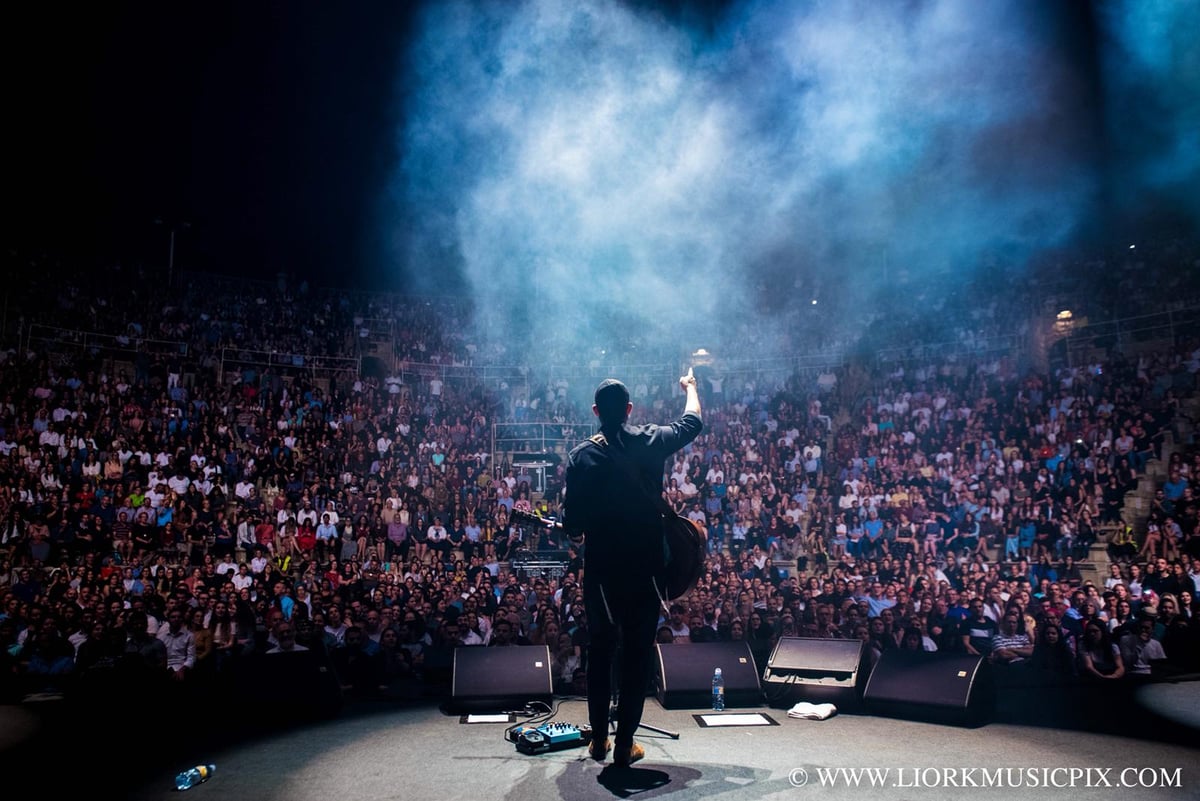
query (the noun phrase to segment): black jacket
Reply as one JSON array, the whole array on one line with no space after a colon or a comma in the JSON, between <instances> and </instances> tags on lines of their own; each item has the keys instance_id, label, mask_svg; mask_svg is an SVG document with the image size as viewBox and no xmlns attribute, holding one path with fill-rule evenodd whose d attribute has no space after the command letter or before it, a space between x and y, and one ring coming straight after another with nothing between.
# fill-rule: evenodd
<instances>
[{"instance_id":1,"label":"black jacket","mask_svg":"<svg viewBox=\"0 0 1200 801\"><path fill-rule=\"evenodd\" d=\"M586 536L584 550L585 582L590 583L618 578L631 580L656 574L662 569L663 551L661 516L654 498L661 495L665 459L695 439L704 426L699 415L686 413L669 425L620 426L602 430L603 443L590 438L572 450L568 459L563 515L564 526L569 533L584 532ZM610 452L618 447L636 468L637 484Z\"/></svg>"}]
</instances>

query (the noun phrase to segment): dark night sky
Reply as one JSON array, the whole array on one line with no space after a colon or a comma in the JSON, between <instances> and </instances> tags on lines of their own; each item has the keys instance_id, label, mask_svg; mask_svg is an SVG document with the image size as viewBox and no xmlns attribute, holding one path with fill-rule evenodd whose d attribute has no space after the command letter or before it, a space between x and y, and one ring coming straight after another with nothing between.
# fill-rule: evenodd
<instances>
[{"instance_id":1,"label":"dark night sky","mask_svg":"<svg viewBox=\"0 0 1200 801\"><path fill-rule=\"evenodd\" d=\"M222 272L247 271L271 275L283 268L327 284L367 278L358 272L365 247L363 219L394 161L400 57L413 10L406 3L231 2L196 3L122 2L65 6L41 4L8 15L6 57L14 151L11 185L19 207L13 226L16 244L160 265L167 260L169 234L155 220L190 223L177 237L176 264L180 267L208 265Z\"/></svg>"}]
</instances>

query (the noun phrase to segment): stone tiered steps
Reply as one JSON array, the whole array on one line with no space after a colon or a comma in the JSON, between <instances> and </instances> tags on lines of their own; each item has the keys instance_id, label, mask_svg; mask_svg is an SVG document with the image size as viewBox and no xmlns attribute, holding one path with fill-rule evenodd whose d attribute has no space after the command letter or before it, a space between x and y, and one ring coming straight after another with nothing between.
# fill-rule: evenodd
<instances>
[{"instance_id":1,"label":"stone tiered steps","mask_svg":"<svg viewBox=\"0 0 1200 801\"><path fill-rule=\"evenodd\" d=\"M1165 463L1158 459L1152 459L1147 463L1145 471L1139 476L1137 487L1126 494L1123 502L1122 513L1127 522L1139 536L1144 534L1156 490L1166 478Z\"/></svg>"},{"instance_id":2,"label":"stone tiered steps","mask_svg":"<svg viewBox=\"0 0 1200 801\"><path fill-rule=\"evenodd\" d=\"M1164 432L1159 458L1148 460L1144 471L1139 477L1138 486L1126 494L1122 510L1123 517L1132 528L1138 541L1144 539L1155 492L1167 478L1166 466L1174 453L1183 451L1194 442L1195 420L1200 421L1200 397L1190 397L1182 401L1182 414L1176 416L1170 428ZM1108 557L1106 545L1115 527L1108 527L1092 547L1089 559L1095 567L1097 576L1090 576L1085 572L1084 579L1101 580L1108 575L1111 562Z\"/></svg>"},{"instance_id":3,"label":"stone tiered steps","mask_svg":"<svg viewBox=\"0 0 1200 801\"><path fill-rule=\"evenodd\" d=\"M362 351L363 355L368 355L379 359L384 365L391 366L394 364L394 349L392 339L384 337L372 337L360 343L360 347Z\"/></svg>"},{"instance_id":4,"label":"stone tiered steps","mask_svg":"<svg viewBox=\"0 0 1200 801\"><path fill-rule=\"evenodd\" d=\"M1181 413L1173 420L1171 428L1176 443L1182 448L1195 444L1195 436L1198 422L1200 422L1200 396L1188 397L1181 400ZM1164 448L1163 459L1169 458Z\"/></svg>"},{"instance_id":5,"label":"stone tiered steps","mask_svg":"<svg viewBox=\"0 0 1200 801\"><path fill-rule=\"evenodd\" d=\"M124 374L128 379L132 381L134 374L134 362L129 360L114 359L111 366L110 376L115 384L115 377Z\"/></svg>"}]
</instances>

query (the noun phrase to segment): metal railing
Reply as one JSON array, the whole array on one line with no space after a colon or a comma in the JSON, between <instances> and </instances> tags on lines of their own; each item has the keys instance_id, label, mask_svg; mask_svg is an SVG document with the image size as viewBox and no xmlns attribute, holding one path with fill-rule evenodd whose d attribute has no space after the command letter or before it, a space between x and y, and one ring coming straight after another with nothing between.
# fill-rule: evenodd
<instances>
[{"instance_id":1,"label":"metal railing","mask_svg":"<svg viewBox=\"0 0 1200 801\"><path fill-rule=\"evenodd\" d=\"M1175 342L1182 335L1192 335L1200 321L1200 305L1181 309L1095 322L1089 321L1075 322L1063 326L1064 332L1059 336L1066 340L1068 355L1077 354L1093 347L1122 351L1138 344L1168 340Z\"/></svg>"},{"instance_id":2,"label":"metal railing","mask_svg":"<svg viewBox=\"0 0 1200 801\"><path fill-rule=\"evenodd\" d=\"M1200 306L1193 305L1155 313L1095 321L1086 318L1066 319L1044 324L1045 340L1051 366L1072 367L1106 360L1112 353L1120 353L1127 357L1135 357L1144 352L1168 348L1192 334L1200 322Z\"/></svg>"},{"instance_id":3,"label":"metal railing","mask_svg":"<svg viewBox=\"0 0 1200 801\"><path fill-rule=\"evenodd\" d=\"M159 339L134 335L116 335L107 333L64 328L34 323L29 326L24 333L23 349L32 349L35 343L44 349L57 349L66 348L103 355L134 354L139 353L167 356L186 356L190 350L187 342Z\"/></svg>"},{"instance_id":4,"label":"metal railing","mask_svg":"<svg viewBox=\"0 0 1200 801\"><path fill-rule=\"evenodd\" d=\"M532 382L552 385L561 380L573 385L582 382L589 385L610 376L619 376L630 385L637 380L669 384L679 377L679 371L685 366L682 359L678 362L640 363L592 362L584 364L492 365L403 362L397 369L397 374L406 384L415 385L437 378L444 382L470 380L491 384L502 381L512 385L526 386ZM769 358L720 359L714 369L723 378L748 378L759 376L817 375L844 367L846 362L841 352L802 354Z\"/></svg>"},{"instance_id":5,"label":"metal railing","mask_svg":"<svg viewBox=\"0 0 1200 801\"><path fill-rule=\"evenodd\" d=\"M913 344L909 346L881 349L875 352L877 362L881 364L902 364L952 358L985 358L991 356L1018 355L1024 351L1028 344L1028 338L1020 335L1008 334L980 338L970 341L955 340L936 343Z\"/></svg>"},{"instance_id":6,"label":"metal railing","mask_svg":"<svg viewBox=\"0 0 1200 801\"><path fill-rule=\"evenodd\" d=\"M269 351L235 348L222 348L219 369L219 380L224 383L227 372L231 370L243 371L247 369L254 369L258 372L265 368L277 370L284 374L292 374L307 373L315 377L325 377L348 372L357 377L361 371L361 357L339 357L293 352Z\"/></svg>"},{"instance_id":7,"label":"metal railing","mask_svg":"<svg viewBox=\"0 0 1200 801\"><path fill-rule=\"evenodd\" d=\"M499 454L532 453L555 453L564 454L572 447L594 433L594 424L564 424L548 422L526 422L524 423L495 423L492 427L492 451L494 464Z\"/></svg>"}]
</instances>

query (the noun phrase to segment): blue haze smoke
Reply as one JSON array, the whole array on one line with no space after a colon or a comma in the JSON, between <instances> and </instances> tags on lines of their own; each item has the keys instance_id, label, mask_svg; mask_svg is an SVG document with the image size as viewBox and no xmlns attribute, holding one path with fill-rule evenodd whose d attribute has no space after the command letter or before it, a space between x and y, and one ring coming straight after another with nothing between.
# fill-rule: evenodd
<instances>
[{"instance_id":1,"label":"blue haze smoke","mask_svg":"<svg viewBox=\"0 0 1200 801\"><path fill-rule=\"evenodd\" d=\"M604 0L492 3L458 1L424 8L407 60L400 165L381 210L381 226L397 232L387 258L407 269L409 286L431 292L464 282L483 309L498 310L489 333L512 342L585 349L634 338L642 347L728 344L749 330L793 327L815 298L848 291L865 321L888 286L894 299L930 281L957 280L986 260L1018 267L1039 250L1066 243L1096 212L1102 146L1089 88L1094 77L1062 44L1072 33L1059 4L1038 2L799 2L763 0L732 5L695 29L656 12ZM1195 157L1195 128L1175 141L1175 163ZM1137 168L1169 171L1155 156Z\"/></svg>"},{"instance_id":2,"label":"blue haze smoke","mask_svg":"<svg viewBox=\"0 0 1200 801\"><path fill-rule=\"evenodd\" d=\"M1200 223L1200 3L1169 0L1116 0L1097 5L1106 41L1102 52L1107 91L1107 123L1112 132L1114 204L1135 221L1149 214L1178 218L1194 226Z\"/></svg>"}]
</instances>

